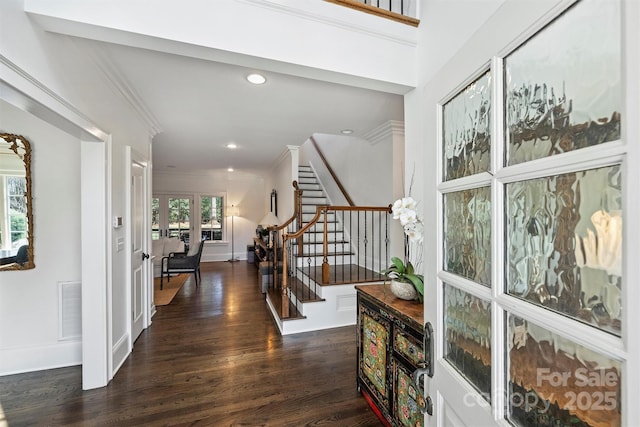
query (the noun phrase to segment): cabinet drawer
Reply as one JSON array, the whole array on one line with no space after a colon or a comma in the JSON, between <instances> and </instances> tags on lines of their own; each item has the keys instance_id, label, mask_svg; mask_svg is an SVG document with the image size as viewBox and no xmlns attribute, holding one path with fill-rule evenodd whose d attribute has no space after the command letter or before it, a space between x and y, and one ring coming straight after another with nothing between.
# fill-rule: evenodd
<instances>
[{"instance_id":1,"label":"cabinet drawer","mask_svg":"<svg viewBox=\"0 0 640 427\"><path fill-rule=\"evenodd\" d=\"M415 366L420 362L425 360L425 354L422 347L422 336L419 336L417 332L412 330L405 330L398 328L394 328L393 347L395 351L409 362Z\"/></svg>"}]
</instances>

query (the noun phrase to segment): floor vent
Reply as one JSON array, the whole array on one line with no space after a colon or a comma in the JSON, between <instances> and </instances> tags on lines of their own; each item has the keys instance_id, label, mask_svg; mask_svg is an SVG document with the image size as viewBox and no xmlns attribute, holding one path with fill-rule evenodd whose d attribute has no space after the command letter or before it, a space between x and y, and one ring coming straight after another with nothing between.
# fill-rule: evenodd
<instances>
[{"instance_id":1,"label":"floor vent","mask_svg":"<svg viewBox=\"0 0 640 427\"><path fill-rule=\"evenodd\" d=\"M81 321L82 312L81 291L81 282L58 282L59 318L59 340L76 340L81 339L82 332Z\"/></svg>"}]
</instances>

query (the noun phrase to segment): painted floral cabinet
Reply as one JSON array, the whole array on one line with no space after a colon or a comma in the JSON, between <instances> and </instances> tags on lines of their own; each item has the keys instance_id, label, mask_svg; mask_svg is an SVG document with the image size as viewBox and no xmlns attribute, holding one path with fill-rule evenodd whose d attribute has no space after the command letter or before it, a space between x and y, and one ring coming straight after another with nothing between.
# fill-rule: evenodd
<instances>
[{"instance_id":1,"label":"painted floral cabinet","mask_svg":"<svg viewBox=\"0 0 640 427\"><path fill-rule=\"evenodd\" d=\"M405 301L395 298L388 289L384 290L383 285L356 286L358 303L357 343L358 347L357 382L358 388L373 409L385 424L393 426L422 426L423 422L422 408L425 407L421 384L419 389L412 381L411 376L425 356L422 346L423 334L422 318L423 305L416 302Z\"/></svg>"}]
</instances>

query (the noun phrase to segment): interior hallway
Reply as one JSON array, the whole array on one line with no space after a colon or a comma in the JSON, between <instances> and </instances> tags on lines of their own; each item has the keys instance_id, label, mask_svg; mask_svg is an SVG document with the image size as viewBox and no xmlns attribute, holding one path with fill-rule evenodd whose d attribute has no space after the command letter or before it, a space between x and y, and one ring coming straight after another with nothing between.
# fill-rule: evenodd
<instances>
[{"instance_id":1,"label":"interior hallway","mask_svg":"<svg viewBox=\"0 0 640 427\"><path fill-rule=\"evenodd\" d=\"M0 377L0 425L17 426L49 425L80 426L124 425L281 426L330 425L343 426L378 426L382 425L356 389L356 363L355 326L282 337L273 322L258 286L255 266L242 261L235 263L219 262L202 264L202 284L197 289L192 275L169 306L160 306L151 326L137 340L132 353L108 387L82 392L81 387L81 371L80 366Z\"/></svg>"}]
</instances>

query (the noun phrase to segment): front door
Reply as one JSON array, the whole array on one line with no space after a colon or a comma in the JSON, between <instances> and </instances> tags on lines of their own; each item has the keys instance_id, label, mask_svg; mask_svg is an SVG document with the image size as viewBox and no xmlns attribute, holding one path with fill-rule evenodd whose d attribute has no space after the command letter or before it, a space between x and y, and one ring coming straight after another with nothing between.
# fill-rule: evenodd
<instances>
[{"instance_id":1,"label":"front door","mask_svg":"<svg viewBox=\"0 0 640 427\"><path fill-rule=\"evenodd\" d=\"M436 225L426 233L425 318L435 330L433 377L425 377L426 391L433 402L433 415L424 419L429 426L607 426L640 425L636 388L640 373L640 340L634 328L638 323L638 243L632 239L640 209L633 187L640 181L638 138L637 31L640 6L633 0L558 2L551 9L542 2L507 1L423 91L430 105L438 105L438 114L425 118L427 133L437 160L425 160L438 171L438 182L426 184L426 222Z\"/></svg>"},{"instance_id":2,"label":"front door","mask_svg":"<svg viewBox=\"0 0 640 427\"><path fill-rule=\"evenodd\" d=\"M146 270L150 265L148 252L145 248L147 244L147 221L145 213L146 195L146 164L133 151L130 166L131 179L130 184L130 223L131 263L131 293L130 297L131 311L131 344L135 341L145 327L145 314L146 300L151 297L146 294L150 287L146 285L150 276Z\"/></svg>"}]
</instances>

